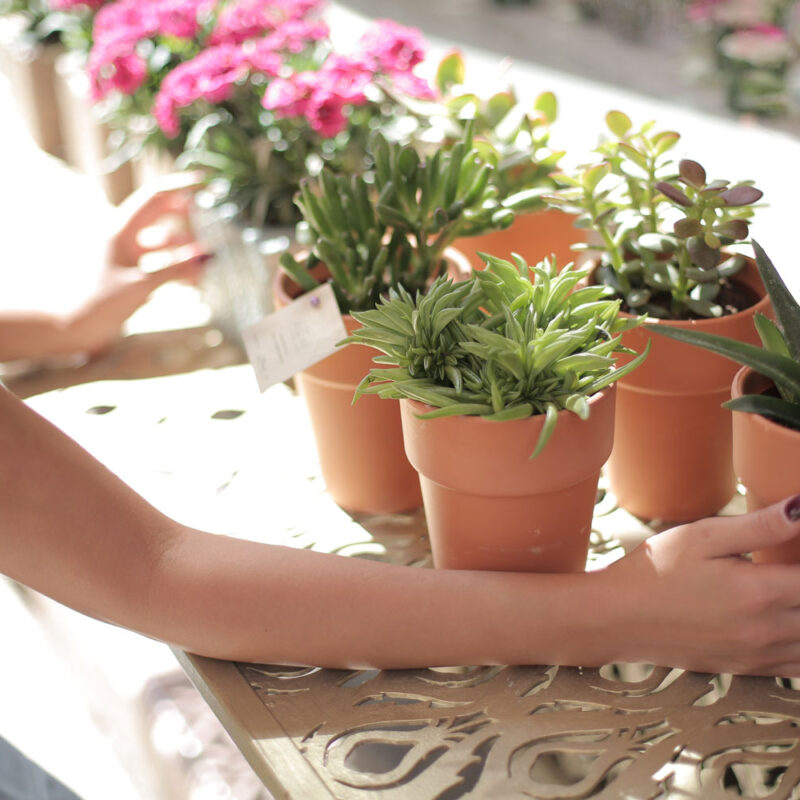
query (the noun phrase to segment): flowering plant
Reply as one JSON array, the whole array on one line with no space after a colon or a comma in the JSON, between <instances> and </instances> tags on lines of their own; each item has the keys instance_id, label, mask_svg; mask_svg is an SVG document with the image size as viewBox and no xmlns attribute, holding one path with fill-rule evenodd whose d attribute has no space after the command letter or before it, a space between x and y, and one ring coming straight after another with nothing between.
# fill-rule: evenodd
<instances>
[{"instance_id":1,"label":"flowering plant","mask_svg":"<svg viewBox=\"0 0 800 800\"><path fill-rule=\"evenodd\" d=\"M179 165L206 168L211 178L225 185L223 195L245 209L252 224L295 222L298 214L291 201L303 176L318 173L325 164L352 172L363 169L367 135L373 127L391 127L397 106L388 100L387 90L427 97L432 90L412 72L424 56L418 32L381 20L360 39L354 53L335 53L328 28L319 16L320 0L148 0L116 0L97 13L88 67L95 99L111 101L111 119L126 128L131 149L154 142L180 156Z\"/></svg>"},{"instance_id":2,"label":"flowering plant","mask_svg":"<svg viewBox=\"0 0 800 800\"><path fill-rule=\"evenodd\" d=\"M714 55L713 60L725 81L728 105L733 111L766 114L786 113L791 102L786 85L787 72L799 56L796 38L800 8L794 0L692 0L688 9L689 18L707 37Z\"/></svg>"}]
</instances>

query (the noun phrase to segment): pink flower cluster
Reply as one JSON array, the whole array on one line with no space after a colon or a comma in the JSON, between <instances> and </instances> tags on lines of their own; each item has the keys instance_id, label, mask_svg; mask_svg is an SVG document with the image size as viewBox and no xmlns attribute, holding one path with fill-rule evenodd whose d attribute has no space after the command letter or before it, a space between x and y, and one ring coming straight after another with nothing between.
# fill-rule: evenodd
<instances>
[{"instance_id":1,"label":"pink flower cluster","mask_svg":"<svg viewBox=\"0 0 800 800\"><path fill-rule=\"evenodd\" d=\"M226 44L240 44L255 38L279 33L285 27L281 46L298 53L305 45L301 40L325 38L329 33L322 23L305 22L305 17L319 7L321 0L235 0L231 3L220 0L115 0L102 8L95 17L93 32L94 43L89 59L88 69L94 99L98 101L112 92L133 93L147 78L147 66L140 53L140 45L148 40L167 37L199 42L200 46L216 46ZM212 30L206 37L204 27L213 20ZM76 0L53 0L53 2L76 2ZM212 19L217 9L221 9L217 18ZM213 62L225 56L210 57Z\"/></svg>"},{"instance_id":2,"label":"pink flower cluster","mask_svg":"<svg viewBox=\"0 0 800 800\"><path fill-rule=\"evenodd\" d=\"M200 33L202 13L207 13L214 0L117 0L100 9L95 17L93 29L94 44L89 56L88 69L94 101L101 99L113 91L130 94L140 87L147 77L147 65L137 50L139 43L156 36L166 36L191 40Z\"/></svg>"},{"instance_id":3,"label":"pink flower cluster","mask_svg":"<svg viewBox=\"0 0 800 800\"><path fill-rule=\"evenodd\" d=\"M240 43L276 31L285 23L305 20L309 13L319 8L319 0L273 0L269 3L262 0L240 0L224 7L220 14L209 41L210 45L225 43Z\"/></svg>"},{"instance_id":4,"label":"pink flower cluster","mask_svg":"<svg viewBox=\"0 0 800 800\"><path fill-rule=\"evenodd\" d=\"M323 22L292 19L268 35L256 40L247 40L241 43L228 42L209 47L192 59L178 66L167 75L155 99L153 112L159 126L168 137L176 137L180 130L179 111L201 99L213 104L230 99L236 86L249 75L257 73L270 78L277 78L284 65L284 53L299 53L318 40L328 38L329 30Z\"/></svg>"},{"instance_id":5,"label":"pink flower cluster","mask_svg":"<svg viewBox=\"0 0 800 800\"><path fill-rule=\"evenodd\" d=\"M386 20L380 20L360 40L360 52L354 56L330 56L318 70L299 72L287 77L279 77L268 84L262 103L265 108L272 111L280 118L306 117L311 128L326 138L333 137L347 126L346 108L367 103L367 86L382 78L391 82L400 90L417 97L433 97L431 87L410 70L424 58L421 37L417 31Z\"/></svg>"},{"instance_id":6,"label":"pink flower cluster","mask_svg":"<svg viewBox=\"0 0 800 800\"><path fill-rule=\"evenodd\" d=\"M81 8L85 8L94 11L100 8L107 0L50 0L49 4L50 8L56 11L70 11L77 10Z\"/></svg>"}]
</instances>

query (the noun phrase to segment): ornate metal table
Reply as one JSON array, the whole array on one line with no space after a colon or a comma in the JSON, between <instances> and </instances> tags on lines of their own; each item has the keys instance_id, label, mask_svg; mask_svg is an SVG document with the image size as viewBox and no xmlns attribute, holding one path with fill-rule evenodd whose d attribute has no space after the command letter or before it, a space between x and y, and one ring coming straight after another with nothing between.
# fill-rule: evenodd
<instances>
[{"instance_id":1,"label":"ornate metal table","mask_svg":"<svg viewBox=\"0 0 800 800\"><path fill-rule=\"evenodd\" d=\"M476 667L402 671L341 671L220 662L177 651L176 656L269 789L279 798L358 798L455 800L459 798L659 798L800 797L800 693L789 680L702 674L638 665L609 665L598 670L550 666ZM325 495L303 406L286 386L276 386L260 397L248 366L142 380L98 382L33 397L30 404L73 436L153 503L185 524L253 539L426 567L430 561L422 514L352 519ZM622 555L623 546L651 532L615 505L603 489L598 494L590 569Z\"/></svg>"}]
</instances>

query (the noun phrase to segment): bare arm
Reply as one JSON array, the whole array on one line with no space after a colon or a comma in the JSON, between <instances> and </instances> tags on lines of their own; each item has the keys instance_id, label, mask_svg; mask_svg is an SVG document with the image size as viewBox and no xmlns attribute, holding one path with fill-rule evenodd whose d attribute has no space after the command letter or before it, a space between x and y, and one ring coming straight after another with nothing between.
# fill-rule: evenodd
<instances>
[{"instance_id":1,"label":"bare arm","mask_svg":"<svg viewBox=\"0 0 800 800\"><path fill-rule=\"evenodd\" d=\"M768 539L774 543L800 533L800 523L778 507L748 517L695 523L655 537L630 556L602 573L558 576L421 570L242 541L185 528L160 514L59 431L6 392L0 392L0 570L78 610L203 654L223 658L342 667L405 667L465 663L553 663L590 665L636 659L699 669L800 674L800 567L755 566L734 555Z\"/></svg>"}]
</instances>

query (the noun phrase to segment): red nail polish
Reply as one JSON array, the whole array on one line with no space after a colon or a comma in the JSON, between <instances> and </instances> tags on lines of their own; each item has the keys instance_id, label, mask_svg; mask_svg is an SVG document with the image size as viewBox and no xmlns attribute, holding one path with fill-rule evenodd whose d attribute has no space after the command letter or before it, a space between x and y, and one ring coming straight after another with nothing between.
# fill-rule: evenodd
<instances>
[{"instance_id":1,"label":"red nail polish","mask_svg":"<svg viewBox=\"0 0 800 800\"><path fill-rule=\"evenodd\" d=\"M800 521L800 495L797 495L789 500L784 507L783 512L786 518L792 523Z\"/></svg>"}]
</instances>

